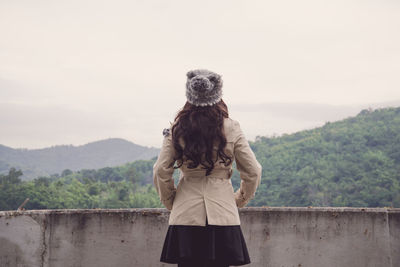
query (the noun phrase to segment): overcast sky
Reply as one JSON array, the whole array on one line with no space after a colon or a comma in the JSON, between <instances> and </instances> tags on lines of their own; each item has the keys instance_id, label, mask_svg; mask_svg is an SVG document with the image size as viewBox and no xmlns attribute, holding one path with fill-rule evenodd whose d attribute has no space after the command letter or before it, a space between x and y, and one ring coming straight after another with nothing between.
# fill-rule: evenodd
<instances>
[{"instance_id":1,"label":"overcast sky","mask_svg":"<svg viewBox=\"0 0 400 267\"><path fill-rule=\"evenodd\" d=\"M203 67L221 74L224 80L223 97L229 108L231 117L239 121L249 140L253 140L257 135L268 136L321 126L327 121L333 121L356 115L362 108L373 107L400 106L400 2L396 0L293 1L246 1L242 0L194 1L189 0L91 1L86 0L72 1L28 1L0 0L0 144L16 148L39 148L63 144L81 145L89 142L112 137L120 137L141 145L160 147L162 142L162 129L166 127L186 101L185 93L186 71Z\"/></svg>"}]
</instances>

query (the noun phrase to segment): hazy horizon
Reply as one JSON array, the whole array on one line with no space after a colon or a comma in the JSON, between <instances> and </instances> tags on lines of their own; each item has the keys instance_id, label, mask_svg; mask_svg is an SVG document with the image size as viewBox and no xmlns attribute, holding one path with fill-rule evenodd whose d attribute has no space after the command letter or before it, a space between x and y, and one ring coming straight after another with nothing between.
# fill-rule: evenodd
<instances>
[{"instance_id":1,"label":"hazy horizon","mask_svg":"<svg viewBox=\"0 0 400 267\"><path fill-rule=\"evenodd\" d=\"M258 110L266 109L269 114L278 113L280 114L279 119L285 118L290 121L295 122L295 117L303 119L297 124L291 125L292 130L282 131L275 131L268 134L249 134L248 127L242 127L245 132L246 137L253 142L256 136L263 136L270 137L274 135L276 136L280 136L285 133L290 134L300 131L310 129L321 127L327 122L333 122L355 116L363 109L373 108L373 109L389 107L400 107L400 100L398 101L379 103L372 103L356 106L340 106L297 103L270 103L263 105L255 105L248 107L245 105L235 105L236 113L245 119L248 113L255 113L261 117L266 114ZM116 136L110 136L82 143L72 144L63 143L40 147L13 147L6 144L0 144L17 149L38 149L61 145L68 145L79 146L98 141L114 138L121 138L139 145L158 148L159 146L146 145L135 142L127 138ZM315 112L315 110L326 110L323 114ZM239 120L241 124L247 124ZM256 123L260 120L255 120L254 123ZM321 108L316 109L317 105ZM292 109L288 109L288 107L292 107ZM286 110L286 114L282 111ZM289 126L289 123L284 124Z\"/></svg>"},{"instance_id":2,"label":"hazy horizon","mask_svg":"<svg viewBox=\"0 0 400 267\"><path fill-rule=\"evenodd\" d=\"M231 117L239 121L248 139L253 141L256 136L269 136L322 126L327 121L333 121L356 115L362 109L372 107L400 106L400 2L391 0L377 1L316 1L255 1L247 2L232 0L194 2L179 0L164 1L160 0L134 1L119 0L98 2L93 0L71 1L28 0L18 1L5 0L0 2L0 114L0 144L15 148L40 148L66 144L80 145L108 138L122 138L143 146L161 147L162 129L167 127L186 100L185 93L186 72L192 69L205 68L221 74L224 82L223 97L229 108Z\"/></svg>"}]
</instances>

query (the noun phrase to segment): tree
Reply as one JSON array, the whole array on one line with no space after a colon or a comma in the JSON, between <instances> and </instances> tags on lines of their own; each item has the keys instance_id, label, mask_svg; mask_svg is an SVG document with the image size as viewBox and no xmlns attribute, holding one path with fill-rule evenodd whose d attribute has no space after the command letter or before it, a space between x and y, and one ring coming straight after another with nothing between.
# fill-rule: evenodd
<instances>
[{"instance_id":1,"label":"tree","mask_svg":"<svg viewBox=\"0 0 400 267\"><path fill-rule=\"evenodd\" d=\"M21 179L19 177L23 175L23 173L21 170L17 170L13 167L11 168L10 169L8 175L0 175L0 184L6 183L13 184L17 184L21 183Z\"/></svg>"},{"instance_id":2,"label":"tree","mask_svg":"<svg viewBox=\"0 0 400 267\"><path fill-rule=\"evenodd\" d=\"M64 177L72 174L73 172L69 169L64 169L61 174L61 177Z\"/></svg>"}]
</instances>

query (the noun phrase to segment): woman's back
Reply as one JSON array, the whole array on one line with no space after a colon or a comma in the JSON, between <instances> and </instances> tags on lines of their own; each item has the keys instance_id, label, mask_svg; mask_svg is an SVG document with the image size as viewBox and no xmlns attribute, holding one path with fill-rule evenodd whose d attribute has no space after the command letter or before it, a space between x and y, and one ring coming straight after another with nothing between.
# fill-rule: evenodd
<instances>
[{"instance_id":1,"label":"woman's back","mask_svg":"<svg viewBox=\"0 0 400 267\"><path fill-rule=\"evenodd\" d=\"M226 146L224 150L227 155L232 156L241 177L241 187L234 193L231 181L232 169L232 164L226 165L218 160L213 169L210 175L206 176L206 170L200 165L195 168L188 168L189 163L184 161L180 169L180 179L176 190L172 189L166 196L164 203L168 209L172 210L169 219L169 224L194 225L205 225L205 217L207 216L210 224L219 225L239 225L240 221L237 207L243 207L252 198L260 182L261 174L261 167L257 161L242 131L238 122L230 118L224 118L224 130L227 142ZM167 168L176 153L172 143L172 137L170 133L169 135L165 137L163 146L165 150L160 155L158 160L154 166L155 180L155 184L158 184L159 192L163 190L167 191L171 189L173 181L169 181L169 185L157 182L157 177L166 177L171 176L172 167Z\"/></svg>"}]
</instances>

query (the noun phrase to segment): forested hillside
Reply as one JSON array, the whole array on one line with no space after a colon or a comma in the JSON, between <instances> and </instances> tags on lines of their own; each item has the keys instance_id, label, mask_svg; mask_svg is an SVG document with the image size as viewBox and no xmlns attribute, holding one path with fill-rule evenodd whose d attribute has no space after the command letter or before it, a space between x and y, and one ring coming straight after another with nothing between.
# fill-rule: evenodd
<instances>
[{"instance_id":1,"label":"forested hillside","mask_svg":"<svg viewBox=\"0 0 400 267\"><path fill-rule=\"evenodd\" d=\"M333 123L327 123L322 127L273 138L259 137L251 145L263 167L263 174L262 183L251 204L256 205L283 206L335 206L372 207L393 206L400 207L400 108L386 108L374 110L363 110L356 117L352 117Z\"/></svg>"},{"instance_id":2,"label":"forested hillside","mask_svg":"<svg viewBox=\"0 0 400 267\"><path fill-rule=\"evenodd\" d=\"M262 180L254 199L250 201L249 206L341 206L364 207L400 207L400 108L386 108L374 110L363 110L357 116L334 122L328 122L322 127L274 137L257 137L256 141L250 144L263 168ZM152 167L156 158L137 161L112 168L108 167L95 170L85 169L76 172L66 169L61 174L37 178L32 181L21 181L21 172L12 167L6 175L0 175L0 210L16 209L28 196L31 200L26 204L25 209L66 208L116 208L139 207L162 207L152 182ZM240 180L238 172L235 170L232 180L234 190L238 188ZM174 174L177 182L178 172Z\"/></svg>"},{"instance_id":3,"label":"forested hillside","mask_svg":"<svg viewBox=\"0 0 400 267\"><path fill-rule=\"evenodd\" d=\"M144 207L162 207L157 194L152 184L152 169L155 159L144 161L140 160L117 167L108 167L96 170L85 169L77 172L73 172L67 169L62 172L61 176L55 175L48 177L39 177L31 181L21 181L20 177L22 172L13 168L12 167L7 175L0 175L0 210L15 210L26 198L30 198L24 208L29 209L52 209L75 208L113 208Z\"/></svg>"}]
</instances>

